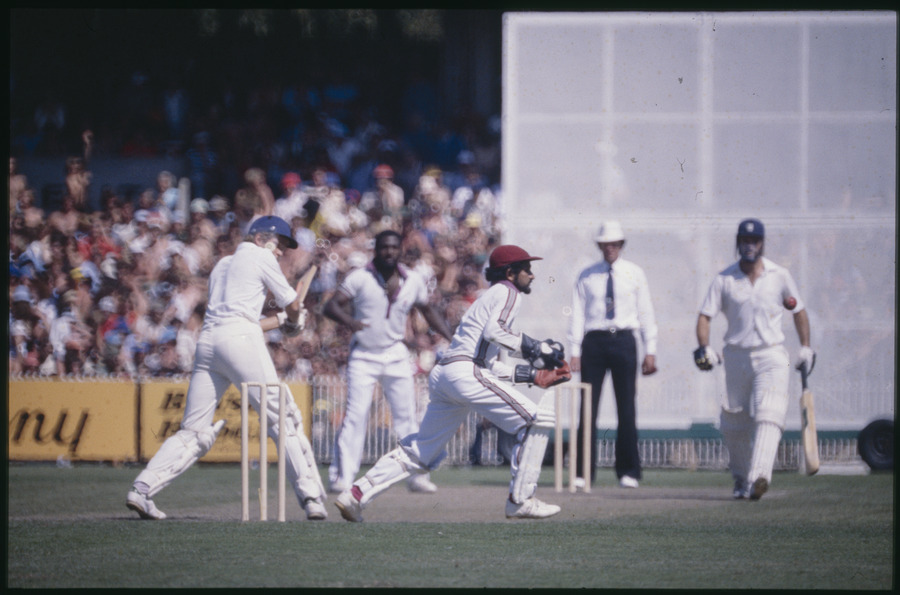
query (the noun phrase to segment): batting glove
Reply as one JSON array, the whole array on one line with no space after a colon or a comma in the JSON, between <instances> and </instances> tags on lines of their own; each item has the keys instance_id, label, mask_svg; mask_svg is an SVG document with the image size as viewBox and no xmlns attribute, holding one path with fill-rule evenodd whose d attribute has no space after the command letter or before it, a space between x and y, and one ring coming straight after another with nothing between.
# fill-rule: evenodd
<instances>
[{"instance_id":1,"label":"batting glove","mask_svg":"<svg viewBox=\"0 0 900 595\"><path fill-rule=\"evenodd\" d=\"M288 318L284 320L280 326L280 330L288 337L296 337L304 327L307 319L308 312L305 308L300 310L300 314L296 323Z\"/></svg>"},{"instance_id":2,"label":"batting glove","mask_svg":"<svg viewBox=\"0 0 900 595\"><path fill-rule=\"evenodd\" d=\"M696 365L700 370L705 371L712 370L714 366L720 362L718 355L714 352L712 348L708 346L700 346L693 353L694 360Z\"/></svg>"},{"instance_id":3,"label":"batting glove","mask_svg":"<svg viewBox=\"0 0 900 595\"><path fill-rule=\"evenodd\" d=\"M809 346L802 346L798 353L798 360L795 368L799 369L805 365L807 375L811 374L816 360L816 354Z\"/></svg>"}]
</instances>

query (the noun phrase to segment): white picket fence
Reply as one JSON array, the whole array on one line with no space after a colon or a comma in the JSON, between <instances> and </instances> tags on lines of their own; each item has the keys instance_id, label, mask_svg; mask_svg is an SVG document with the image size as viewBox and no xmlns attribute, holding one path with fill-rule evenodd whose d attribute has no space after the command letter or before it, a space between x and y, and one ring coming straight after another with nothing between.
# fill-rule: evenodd
<instances>
[{"instance_id":1,"label":"white picket fence","mask_svg":"<svg viewBox=\"0 0 900 595\"><path fill-rule=\"evenodd\" d=\"M728 464L728 452L720 439L640 439L639 448L643 468L700 469L725 470ZM473 412L448 443L445 465L458 466L476 463L484 465L502 465L507 463L511 446L511 437L500 432ZM317 462L326 465L332 461L335 435L342 419L346 395L346 381L340 376L320 376L312 379L312 441ZM397 446L398 437L393 433L389 407L381 392L380 386L376 386L368 427L362 464L372 464L381 456ZM856 439L828 439L819 442L821 464L849 465L862 463L858 453ZM798 470L801 462L801 448L798 440L785 440L780 445L775 466L775 470ZM615 440L600 439L597 443L600 467L613 467ZM428 402L427 378L417 376L416 383L418 416L421 420ZM552 465L552 450L551 446L546 460ZM479 439L481 448L473 447Z\"/></svg>"}]
</instances>

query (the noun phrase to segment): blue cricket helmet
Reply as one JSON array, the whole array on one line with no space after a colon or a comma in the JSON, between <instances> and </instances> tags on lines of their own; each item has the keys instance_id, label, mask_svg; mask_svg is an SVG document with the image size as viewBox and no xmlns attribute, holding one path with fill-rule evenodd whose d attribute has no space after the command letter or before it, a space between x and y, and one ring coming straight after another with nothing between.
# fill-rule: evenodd
<instances>
[{"instance_id":1,"label":"blue cricket helmet","mask_svg":"<svg viewBox=\"0 0 900 595\"><path fill-rule=\"evenodd\" d=\"M738 237L748 237L765 238L765 229L763 224L760 220L753 218L749 218L740 222L737 234Z\"/></svg>"},{"instance_id":2,"label":"blue cricket helmet","mask_svg":"<svg viewBox=\"0 0 900 595\"><path fill-rule=\"evenodd\" d=\"M298 245L297 241L292 237L291 228L289 224L281 218L276 216L263 216L253 221L248 231L248 235L252 235L256 233L269 232L274 233L282 237L286 245L291 249L296 249Z\"/></svg>"}]
</instances>

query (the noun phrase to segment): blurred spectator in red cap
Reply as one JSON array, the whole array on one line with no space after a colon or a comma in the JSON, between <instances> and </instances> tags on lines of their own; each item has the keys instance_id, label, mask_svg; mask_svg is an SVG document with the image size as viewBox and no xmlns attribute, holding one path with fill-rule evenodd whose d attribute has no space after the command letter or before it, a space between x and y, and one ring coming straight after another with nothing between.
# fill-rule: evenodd
<instances>
[{"instance_id":1,"label":"blurred spectator in red cap","mask_svg":"<svg viewBox=\"0 0 900 595\"><path fill-rule=\"evenodd\" d=\"M380 164L373 169L373 178L374 182L373 187L364 193L360 201L359 208L368 216L370 221L381 230L390 228L396 231L401 231L405 204L405 197L402 188L393 182L394 172L388 164Z\"/></svg>"},{"instance_id":2,"label":"blurred spectator in red cap","mask_svg":"<svg viewBox=\"0 0 900 595\"><path fill-rule=\"evenodd\" d=\"M291 224L294 217L303 218L303 207L307 200L307 196L303 191L301 186L302 182L300 175L295 172L287 172L283 177L281 183L283 190L282 196L275 201L274 210L273 214Z\"/></svg>"}]
</instances>

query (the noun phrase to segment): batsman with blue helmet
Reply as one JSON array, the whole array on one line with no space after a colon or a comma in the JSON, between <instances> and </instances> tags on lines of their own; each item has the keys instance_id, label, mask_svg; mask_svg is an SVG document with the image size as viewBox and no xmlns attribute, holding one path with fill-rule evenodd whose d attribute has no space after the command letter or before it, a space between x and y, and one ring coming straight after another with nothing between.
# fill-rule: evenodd
<instances>
[{"instance_id":1,"label":"batsman with blue helmet","mask_svg":"<svg viewBox=\"0 0 900 595\"><path fill-rule=\"evenodd\" d=\"M126 498L126 505L144 519L161 520L167 516L155 506L152 498L209 451L226 421L212 423L217 407L225 392L232 384L238 387L244 382L271 384L267 401L268 435L278 443L278 375L266 345L260 319L268 292L272 294L275 304L283 310L276 316L282 332L289 336L298 333L305 323L306 313L295 289L288 282L277 260L286 250L298 248L290 226L280 217L264 216L252 221L244 240L233 254L220 259L210 274L207 306L196 348L193 367L180 429L166 440L135 480ZM287 478L309 520L323 520L328 516L323 503L326 497L309 441L304 433L301 412L289 394L285 441ZM259 413L259 393L249 391L250 405Z\"/></svg>"},{"instance_id":2,"label":"batsman with blue helmet","mask_svg":"<svg viewBox=\"0 0 900 595\"><path fill-rule=\"evenodd\" d=\"M772 473L787 414L790 361L782 328L782 316L786 308L792 313L800 344L797 367L804 366L811 373L816 356L810 346L809 319L795 282L789 270L764 257L766 229L760 219L750 218L741 221L738 227L735 247L740 258L715 277L701 306L697 321L696 334L699 346L692 355L699 370L711 371L721 360L710 345L711 319L721 312L727 319L723 353L727 398L721 412L721 431L725 445L729 452L729 465L734 481L733 498L757 500L767 491L772 480Z\"/></svg>"}]
</instances>

